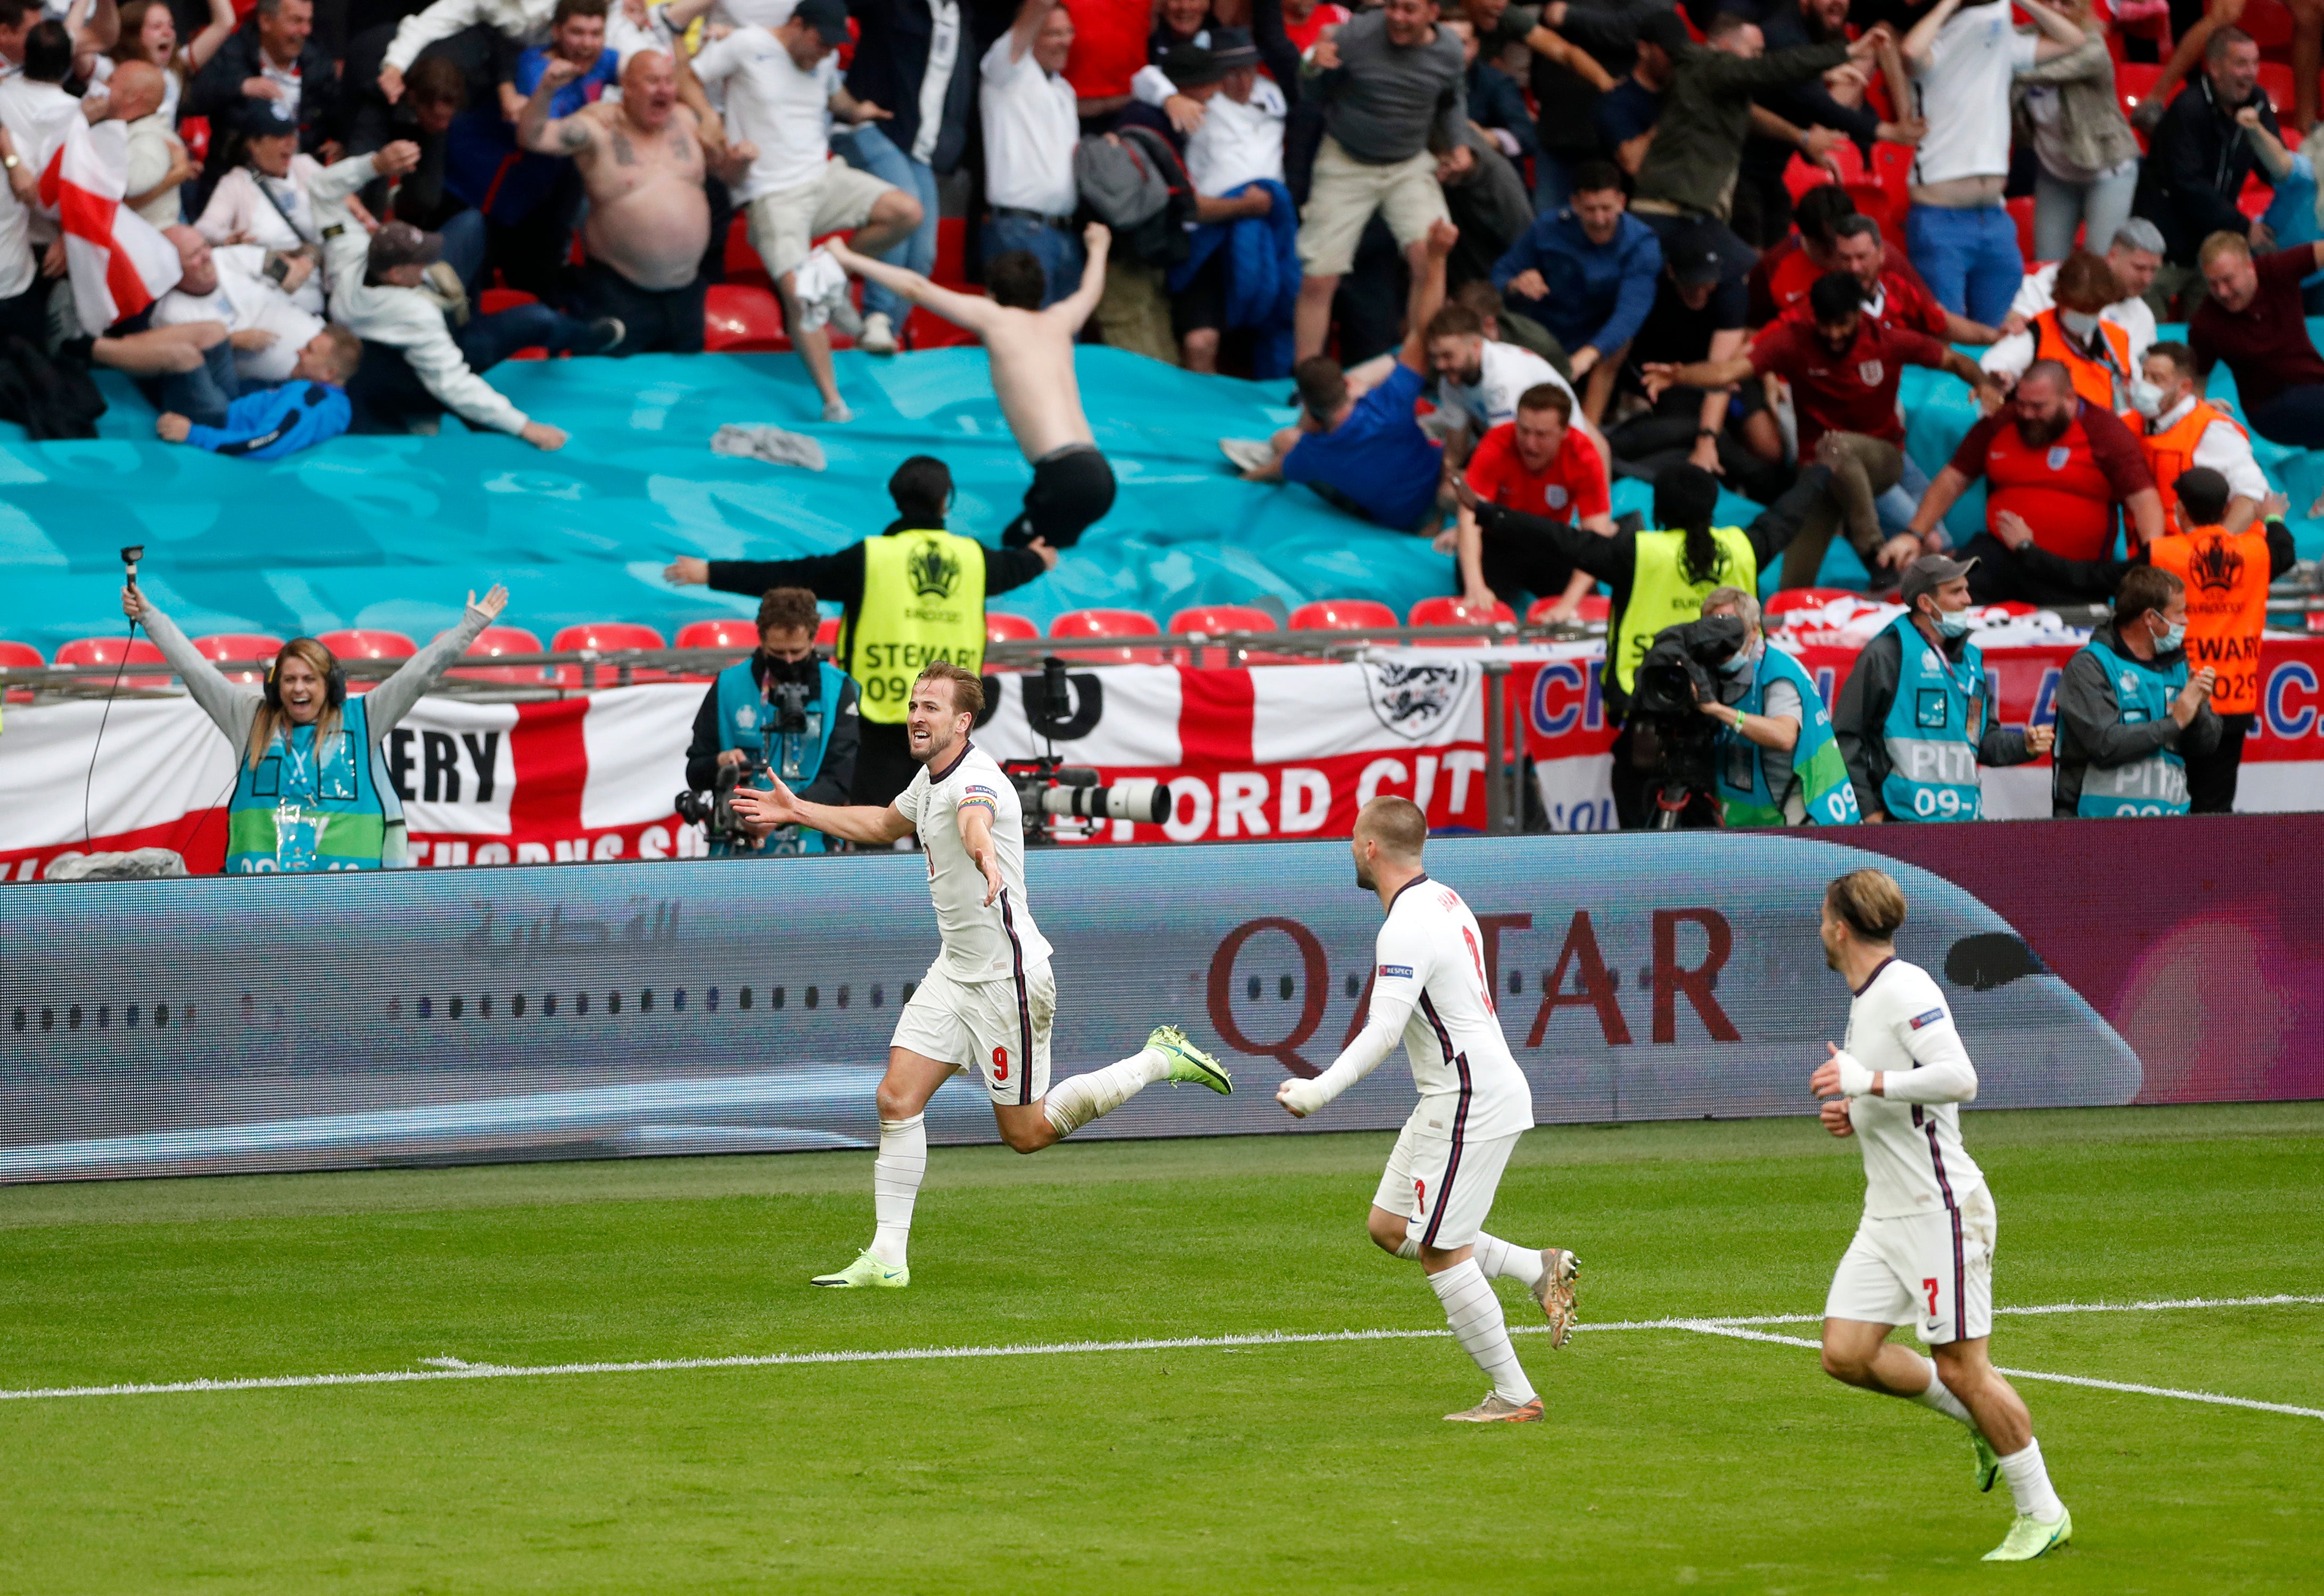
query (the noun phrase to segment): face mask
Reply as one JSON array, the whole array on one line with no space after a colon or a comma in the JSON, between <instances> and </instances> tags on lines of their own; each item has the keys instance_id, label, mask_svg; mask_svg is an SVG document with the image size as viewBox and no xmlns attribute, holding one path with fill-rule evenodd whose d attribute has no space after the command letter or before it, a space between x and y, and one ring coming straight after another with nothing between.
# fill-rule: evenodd
<instances>
[{"instance_id":1,"label":"face mask","mask_svg":"<svg viewBox=\"0 0 2324 1596\"><path fill-rule=\"evenodd\" d=\"M1723 678L1733 678L1742 676L1749 668L1751 661L1748 650L1739 652L1720 664L1718 668L1719 674Z\"/></svg>"},{"instance_id":2,"label":"face mask","mask_svg":"<svg viewBox=\"0 0 2324 1596\"><path fill-rule=\"evenodd\" d=\"M1941 637L1949 641L1964 637L1970 630L1970 623L1964 613L1941 613L1937 618L1937 626Z\"/></svg>"},{"instance_id":3,"label":"face mask","mask_svg":"<svg viewBox=\"0 0 2324 1596\"><path fill-rule=\"evenodd\" d=\"M2163 392L2159 386L2139 378L2130 384L2130 402L2135 412L2144 418L2152 420L2159 416L2163 408Z\"/></svg>"},{"instance_id":4,"label":"face mask","mask_svg":"<svg viewBox=\"0 0 2324 1596\"><path fill-rule=\"evenodd\" d=\"M2155 634L2154 641L2158 651L2167 652L2180 649L2183 644L2186 634L2186 626L2181 623L2175 625L2166 624L2161 632Z\"/></svg>"},{"instance_id":5,"label":"face mask","mask_svg":"<svg viewBox=\"0 0 2324 1596\"><path fill-rule=\"evenodd\" d=\"M766 678L770 687L781 683L797 683L813 687L819 683L819 659L812 653L804 659L794 661L768 657Z\"/></svg>"},{"instance_id":6,"label":"face mask","mask_svg":"<svg viewBox=\"0 0 2324 1596\"><path fill-rule=\"evenodd\" d=\"M2100 319L2098 316L2061 309L2059 314L2060 324L2077 339L2087 343L2098 328Z\"/></svg>"}]
</instances>

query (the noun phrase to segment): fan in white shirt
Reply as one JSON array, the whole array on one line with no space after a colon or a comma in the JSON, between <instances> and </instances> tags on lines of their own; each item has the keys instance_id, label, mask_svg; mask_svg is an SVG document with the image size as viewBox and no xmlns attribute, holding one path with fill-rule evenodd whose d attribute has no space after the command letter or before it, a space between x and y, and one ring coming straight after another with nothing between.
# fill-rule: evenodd
<instances>
[{"instance_id":1,"label":"fan in white shirt","mask_svg":"<svg viewBox=\"0 0 2324 1596\"><path fill-rule=\"evenodd\" d=\"M928 1158L924 1110L938 1088L955 1073L982 1072L1002 1141L1021 1153L1039 1151L1161 1080L1197 1082L1223 1095L1232 1091L1227 1073L1173 1026L1157 1027L1140 1052L1049 1088L1050 1030L1057 999L1047 943L1033 922L1025 883L1022 808L1014 786L997 762L970 742L969 732L984 707L982 683L976 673L941 660L922 672L913 685L906 715L910 753L920 768L907 790L888 806L826 806L802 800L774 777L768 791L737 789L734 805L755 832L797 824L864 845L884 848L914 835L924 851L942 949L900 1013L877 1098L881 1139L874 1167L875 1238L853 1263L812 1283L831 1287L899 1287L908 1285L908 1245L913 1211Z\"/></svg>"},{"instance_id":2,"label":"fan in white shirt","mask_svg":"<svg viewBox=\"0 0 2324 1596\"><path fill-rule=\"evenodd\" d=\"M1420 1099L1400 1134L1373 1200L1367 1232L1383 1250L1421 1262L1458 1341L1494 1386L1478 1407L1445 1416L1463 1422L1531 1422L1543 1417L1543 1405L1515 1355L1490 1278L1514 1276L1533 1291L1553 1326L1553 1345L1563 1346L1573 1325L1576 1259L1564 1250L1520 1248L1482 1232L1502 1172L1521 1134L1533 1125L1529 1087L1501 1032L1478 921L1456 891L1427 876L1421 862L1428 827L1424 812L1408 799L1382 796L1363 807L1351 841L1358 886L1377 892L1387 918L1378 936L1370 1010L1364 1029L1329 1069L1313 1079L1286 1081L1277 1099L1294 1117L1305 1118L1368 1075L1402 1041Z\"/></svg>"},{"instance_id":3,"label":"fan in white shirt","mask_svg":"<svg viewBox=\"0 0 2324 1596\"><path fill-rule=\"evenodd\" d=\"M162 230L179 250L182 271L178 285L156 302L152 318L154 326L181 326L213 320L227 328L237 374L246 384L267 385L290 380L304 346L324 329L325 321L297 306L275 282L263 276L271 254L256 245L236 245L217 250L191 226L173 226ZM303 257L277 257L284 272L309 273L312 264Z\"/></svg>"},{"instance_id":4,"label":"fan in white shirt","mask_svg":"<svg viewBox=\"0 0 2324 1596\"><path fill-rule=\"evenodd\" d=\"M1829 964L1847 980L1853 994L1846 1038L1810 1078L1824 1125L1836 1137L1859 1139L1868 1179L1864 1216L1831 1283L1821 1345L1824 1370L1845 1383L1915 1401L1970 1427L1981 1490L2006 1477L2019 1516L1988 1561L2026 1561L2070 1538L2071 1519L2050 1482L2025 1405L1989 1361L1996 1213L1982 1172L1965 1151L1959 1128L1959 1104L1975 1100L1978 1083L1941 989L1926 971L1898 959L1894 941L1907 915L1904 892L1886 871L1863 867L1832 881L1824 893L1821 930ZM1892 1329L1908 1322L1934 1353L1933 1361L1888 1340Z\"/></svg>"}]
</instances>

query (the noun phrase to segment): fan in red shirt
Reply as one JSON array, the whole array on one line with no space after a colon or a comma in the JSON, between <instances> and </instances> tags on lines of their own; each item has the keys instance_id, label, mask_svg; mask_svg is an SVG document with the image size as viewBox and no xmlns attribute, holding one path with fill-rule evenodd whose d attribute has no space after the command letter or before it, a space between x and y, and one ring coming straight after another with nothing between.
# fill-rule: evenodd
<instances>
[{"instance_id":1,"label":"fan in red shirt","mask_svg":"<svg viewBox=\"0 0 2324 1596\"><path fill-rule=\"evenodd\" d=\"M1835 270L1819 280L1807 299L1807 317L1786 316L1759 332L1748 354L1727 361L1644 367L1649 397L1671 384L1715 389L1772 374L1789 383L1797 420L1799 458L1828 464L1834 471L1831 497L1811 512L1784 558L1783 586L1813 586L1832 533L1844 516L1852 544L1870 567L1876 561L1899 568L1919 551L1901 538L1883 546L1873 502L1903 475L1904 429L1896 402L1904 366L1919 365L1947 371L1967 383L1992 405L2000 402L2000 392L1968 358L1924 334L1891 328L1864 311L1862 285L1853 273Z\"/></svg>"},{"instance_id":2,"label":"fan in red shirt","mask_svg":"<svg viewBox=\"0 0 2324 1596\"><path fill-rule=\"evenodd\" d=\"M1834 268L1853 274L1863 287L1865 312L1890 328L1919 333L1954 345L1987 346L1998 340L1998 331L1944 309L1935 299L1914 271L1895 267L1877 221L1858 214L1843 219L1833 226ZM1793 307L1790 315L1805 316L1804 304Z\"/></svg>"},{"instance_id":3,"label":"fan in red shirt","mask_svg":"<svg viewBox=\"0 0 2324 1596\"><path fill-rule=\"evenodd\" d=\"M1794 231L1762 254L1748 276L1749 326L1763 326L1801 305L1818 277L1841 267L1837 254L1836 229L1858 214L1853 198L1845 189L1832 183L1810 189L1796 207ZM1904 250L1890 244L1883 248L1883 269L1925 288Z\"/></svg>"},{"instance_id":4,"label":"fan in red shirt","mask_svg":"<svg viewBox=\"0 0 2324 1596\"><path fill-rule=\"evenodd\" d=\"M1513 420L1489 429L1472 454L1463 473L1468 485L1481 500L1533 516L1580 525L1604 537L1613 535L1607 465L1601 453L1582 429L1572 427L1572 399L1563 389L1545 383L1526 390L1519 398ZM1527 594L1558 600L1550 618L1568 621L1595 582L1548 546L1511 533L1484 537L1475 514L1463 505L1454 534L1458 577L1469 603L1489 604L1497 597L1522 613Z\"/></svg>"},{"instance_id":5,"label":"fan in red shirt","mask_svg":"<svg viewBox=\"0 0 2324 1596\"><path fill-rule=\"evenodd\" d=\"M1074 36L1064 75L1076 93L1084 117L1117 109L1130 102L1133 77L1148 61L1148 41L1153 23L1154 0L1063 0L1074 27Z\"/></svg>"},{"instance_id":6,"label":"fan in red shirt","mask_svg":"<svg viewBox=\"0 0 2324 1596\"><path fill-rule=\"evenodd\" d=\"M1316 0L1281 0L1285 30L1294 48L1303 54L1315 43L1326 28L1335 27L1349 21L1351 14L1345 6ZM1268 0L1257 0L1265 5Z\"/></svg>"},{"instance_id":7,"label":"fan in red shirt","mask_svg":"<svg viewBox=\"0 0 2324 1596\"><path fill-rule=\"evenodd\" d=\"M1980 604L2016 601L2038 604L2070 602L2081 596L2070 589L2051 589L2024 567L1993 530L2008 515L2023 520L2038 546L2068 560L2105 558L2113 543L2117 506L2133 525L2134 547L2151 542L2164 531L2161 498L2134 434L2105 408L2090 404L2073 390L2070 373L2055 359L2032 362L2016 383L2009 406L1975 425L1931 486L1912 522L1911 535L1928 544L1969 484L1981 477L1987 482L1986 527L1962 550L1977 557L1978 569L1970 575L1972 596Z\"/></svg>"}]
</instances>

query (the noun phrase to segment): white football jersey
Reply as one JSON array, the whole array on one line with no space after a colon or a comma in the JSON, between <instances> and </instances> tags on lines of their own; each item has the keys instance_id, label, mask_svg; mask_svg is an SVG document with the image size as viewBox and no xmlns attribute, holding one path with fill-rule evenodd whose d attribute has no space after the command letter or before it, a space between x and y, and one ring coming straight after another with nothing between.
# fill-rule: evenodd
<instances>
[{"instance_id":1,"label":"white football jersey","mask_svg":"<svg viewBox=\"0 0 2324 1596\"><path fill-rule=\"evenodd\" d=\"M1871 1218L1888 1218L1956 1209L1966 1194L1985 1185L1982 1172L1967 1153L1959 1130L1959 1104L1899 1102L1868 1093L1851 1100L1850 1118L1861 1147L1868 1184L1865 1213ZM1873 1072L1904 1072L1941 1064L1969 1067L1971 1064L1938 985L1924 969L1893 957L1878 967L1852 1001L1843 1048Z\"/></svg>"},{"instance_id":2,"label":"white football jersey","mask_svg":"<svg viewBox=\"0 0 2324 1596\"><path fill-rule=\"evenodd\" d=\"M1424 874L1398 891L1377 936L1371 1019L1400 1029L1421 1102L1408 1124L1416 1135L1480 1140L1514 1134L1532 1127L1530 1089L1502 1034L1483 957L1483 939L1473 915L1456 891Z\"/></svg>"},{"instance_id":3,"label":"white football jersey","mask_svg":"<svg viewBox=\"0 0 2324 1596\"><path fill-rule=\"evenodd\" d=\"M1010 979L1048 959L1052 949L1033 922L1025 888L1022 810L1014 787L993 758L965 742L939 772L923 765L893 805L916 828L927 862L930 893L942 938L941 966L953 978L969 983ZM993 905L985 907L988 884L960 836L957 815L966 806L986 807L991 813L991 830L1004 885Z\"/></svg>"}]
</instances>

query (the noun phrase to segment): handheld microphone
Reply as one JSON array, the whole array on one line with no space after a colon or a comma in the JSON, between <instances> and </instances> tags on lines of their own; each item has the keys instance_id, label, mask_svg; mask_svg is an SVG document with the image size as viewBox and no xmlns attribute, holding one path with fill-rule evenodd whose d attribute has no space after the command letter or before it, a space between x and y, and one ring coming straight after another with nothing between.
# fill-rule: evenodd
<instances>
[{"instance_id":1,"label":"handheld microphone","mask_svg":"<svg viewBox=\"0 0 2324 1596\"><path fill-rule=\"evenodd\" d=\"M144 545L134 545L122 547L119 551L125 568L126 586L134 590L137 585L137 568L144 552Z\"/></svg>"}]
</instances>

